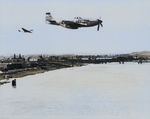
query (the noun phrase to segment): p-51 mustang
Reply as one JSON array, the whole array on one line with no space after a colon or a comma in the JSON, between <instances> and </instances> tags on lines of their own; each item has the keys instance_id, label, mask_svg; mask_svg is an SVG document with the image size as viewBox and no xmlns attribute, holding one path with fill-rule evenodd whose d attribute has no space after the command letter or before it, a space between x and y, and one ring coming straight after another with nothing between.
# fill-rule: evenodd
<instances>
[{"instance_id":1,"label":"p-51 mustang","mask_svg":"<svg viewBox=\"0 0 150 119\"><path fill-rule=\"evenodd\" d=\"M18 30L19 32L32 33L33 32L32 28L31 30L24 29L26 28L20 28L23 30Z\"/></svg>"},{"instance_id":2,"label":"p-51 mustang","mask_svg":"<svg viewBox=\"0 0 150 119\"><path fill-rule=\"evenodd\" d=\"M98 32L99 30L100 24L101 26L102 27L103 27L102 22L102 20L98 19L93 20L87 19L83 19L80 17L74 17L76 18L72 21L67 20L63 20L58 22L54 19L53 18L50 12L46 13L46 23L54 25L59 25L66 28L73 29L77 29L81 27L90 27L98 25L97 30Z\"/></svg>"}]
</instances>

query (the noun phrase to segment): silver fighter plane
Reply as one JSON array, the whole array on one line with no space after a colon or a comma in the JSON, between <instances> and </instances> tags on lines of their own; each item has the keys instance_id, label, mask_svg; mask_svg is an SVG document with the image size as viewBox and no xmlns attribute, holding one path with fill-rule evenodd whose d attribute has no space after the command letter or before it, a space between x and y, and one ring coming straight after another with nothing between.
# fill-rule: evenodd
<instances>
[{"instance_id":1,"label":"silver fighter plane","mask_svg":"<svg viewBox=\"0 0 150 119\"><path fill-rule=\"evenodd\" d=\"M98 25L97 30L98 32L99 30L100 25L102 27L103 27L102 22L102 20L98 19L93 20L87 19L83 19L80 17L75 17L74 20L71 21L67 20L56 21L52 16L50 12L48 12L47 14L46 12L46 17L45 21L47 24L58 25L66 28L73 29L77 29L81 27L90 27Z\"/></svg>"}]
</instances>

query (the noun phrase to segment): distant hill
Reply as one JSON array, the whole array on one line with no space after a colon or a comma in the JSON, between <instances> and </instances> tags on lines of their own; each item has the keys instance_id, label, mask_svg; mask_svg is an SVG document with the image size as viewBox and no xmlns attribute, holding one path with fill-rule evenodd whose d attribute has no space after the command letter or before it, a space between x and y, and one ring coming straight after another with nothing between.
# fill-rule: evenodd
<instances>
[{"instance_id":1,"label":"distant hill","mask_svg":"<svg viewBox=\"0 0 150 119\"><path fill-rule=\"evenodd\" d=\"M142 51L140 52L136 52L130 53L131 56L144 57L150 58L150 51Z\"/></svg>"}]
</instances>

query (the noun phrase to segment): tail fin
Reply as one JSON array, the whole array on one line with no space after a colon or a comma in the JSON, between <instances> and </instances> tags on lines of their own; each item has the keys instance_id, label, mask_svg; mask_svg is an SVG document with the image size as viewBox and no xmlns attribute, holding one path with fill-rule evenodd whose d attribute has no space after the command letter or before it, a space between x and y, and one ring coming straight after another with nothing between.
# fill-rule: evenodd
<instances>
[{"instance_id":1,"label":"tail fin","mask_svg":"<svg viewBox=\"0 0 150 119\"><path fill-rule=\"evenodd\" d=\"M57 23L55 19L54 20L50 12L48 12L47 11L46 16L45 22L48 24L59 25L59 23Z\"/></svg>"},{"instance_id":2,"label":"tail fin","mask_svg":"<svg viewBox=\"0 0 150 119\"><path fill-rule=\"evenodd\" d=\"M50 12L47 12L46 15L46 21L50 21L52 18L53 20L53 18Z\"/></svg>"}]
</instances>

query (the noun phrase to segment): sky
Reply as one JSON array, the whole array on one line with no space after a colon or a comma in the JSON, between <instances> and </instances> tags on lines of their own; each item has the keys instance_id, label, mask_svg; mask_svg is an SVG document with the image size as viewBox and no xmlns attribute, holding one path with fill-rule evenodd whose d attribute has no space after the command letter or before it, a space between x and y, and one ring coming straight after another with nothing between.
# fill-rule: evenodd
<instances>
[{"instance_id":1,"label":"sky","mask_svg":"<svg viewBox=\"0 0 150 119\"><path fill-rule=\"evenodd\" d=\"M7 55L20 54L24 55L29 54L41 54L60 55L64 54L85 55L115 54L121 54L134 52L141 51L150 51L150 0L125 0L127 1L119 0L12 0L0 0L0 55ZM85 28L80 28L75 30L64 28L60 26L49 25L45 23L45 12L50 12L55 19L66 20L72 20L76 17L99 19L103 20L103 27L97 32L97 26ZM29 30L33 29L33 34L17 32L23 27Z\"/></svg>"}]
</instances>

